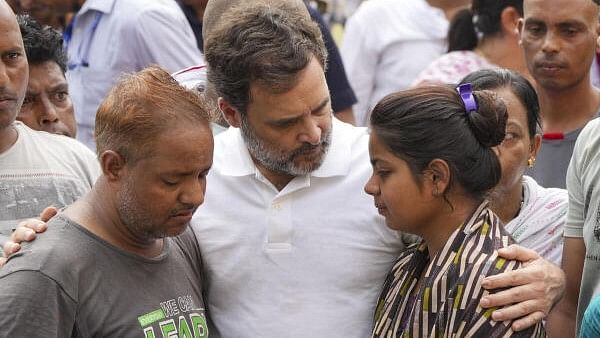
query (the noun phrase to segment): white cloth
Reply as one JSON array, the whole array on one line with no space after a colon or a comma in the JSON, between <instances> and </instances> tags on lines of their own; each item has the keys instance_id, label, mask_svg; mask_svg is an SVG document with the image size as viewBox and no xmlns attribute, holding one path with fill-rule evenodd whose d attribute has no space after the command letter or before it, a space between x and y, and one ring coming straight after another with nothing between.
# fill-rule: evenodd
<instances>
[{"instance_id":1,"label":"white cloth","mask_svg":"<svg viewBox=\"0 0 600 338\"><path fill-rule=\"evenodd\" d=\"M203 57L197 46L193 31L178 4L173 0L87 0L75 17L71 40L66 47L71 63L78 63L89 53L87 60L89 66L78 66L66 72L78 124L78 139L92 149L96 149L93 138L96 111L102 101L122 74L138 71L151 64L157 64L171 72L190 66L203 63ZM102 14L93 36L91 28L98 12Z\"/></svg>"},{"instance_id":2,"label":"white cloth","mask_svg":"<svg viewBox=\"0 0 600 338\"><path fill-rule=\"evenodd\" d=\"M213 168L209 174L205 202L194 215L192 226L197 235L208 279L207 302L211 317L222 337L258 337L265 338L324 337L364 338L370 335L375 304L386 276L404 246L400 233L388 229L374 207L372 198L362 190L371 172L367 149L368 136L365 128L356 128L334 119L331 146L321 167L312 173L294 178L282 191L278 191L256 168L246 148L239 130L232 128L216 136ZM213 331L210 336L220 336Z\"/></svg>"},{"instance_id":3,"label":"white cloth","mask_svg":"<svg viewBox=\"0 0 600 338\"><path fill-rule=\"evenodd\" d=\"M541 186L533 179L527 176L523 176L523 203L519 215L507 224L504 227L519 244L535 251L541 256L555 264L560 265L562 256L563 238L563 230L565 223L568 204L568 195L566 190L555 188L545 188Z\"/></svg>"},{"instance_id":4,"label":"white cloth","mask_svg":"<svg viewBox=\"0 0 600 338\"><path fill-rule=\"evenodd\" d=\"M341 52L346 72L359 102L353 108L357 124L363 126L368 124L370 112L377 102L388 94L408 88L422 70L434 60L445 52L448 22L443 11L430 6L425 0L370 0L364 2L347 22Z\"/></svg>"},{"instance_id":5,"label":"white cloth","mask_svg":"<svg viewBox=\"0 0 600 338\"><path fill-rule=\"evenodd\" d=\"M565 237L583 238L586 249L577 312L577 327L579 327L584 313L591 299L600 294L600 119L594 119L585 126L577 139L567 173L566 183L569 196L569 205L564 233Z\"/></svg>"},{"instance_id":6,"label":"white cloth","mask_svg":"<svg viewBox=\"0 0 600 338\"><path fill-rule=\"evenodd\" d=\"M19 222L25 218L37 217L44 208L49 206L62 207L69 205L90 190L100 173L100 168L95 154L78 141L65 136L32 130L17 120L14 125L18 133L18 138L14 145L6 151L0 154L0 243L4 242Z\"/></svg>"},{"instance_id":7,"label":"white cloth","mask_svg":"<svg viewBox=\"0 0 600 338\"><path fill-rule=\"evenodd\" d=\"M441 56L434 61L424 70L418 76L413 85L434 84L458 84L463 78L471 73L483 69L496 68L499 67L487 61L487 59L472 51L454 51Z\"/></svg>"}]
</instances>

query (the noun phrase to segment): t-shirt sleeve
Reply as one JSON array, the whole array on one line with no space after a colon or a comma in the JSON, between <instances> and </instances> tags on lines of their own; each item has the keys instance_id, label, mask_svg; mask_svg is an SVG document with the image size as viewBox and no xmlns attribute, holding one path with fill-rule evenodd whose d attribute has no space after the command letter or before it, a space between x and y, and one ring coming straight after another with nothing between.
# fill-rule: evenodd
<instances>
[{"instance_id":1,"label":"t-shirt sleeve","mask_svg":"<svg viewBox=\"0 0 600 338\"><path fill-rule=\"evenodd\" d=\"M571 160L567 171L566 182L568 194L568 205L567 218L564 230L564 237L568 237L583 238L583 229L585 218L585 195L583 187L581 174L584 161L584 154L589 136L588 128L583 129L576 142Z\"/></svg>"},{"instance_id":2,"label":"t-shirt sleeve","mask_svg":"<svg viewBox=\"0 0 600 338\"><path fill-rule=\"evenodd\" d=\"M16 271L0 277L0 327L2 337L70 337L74 331L76 308L74 300L68 296L56 282L39 271Z\"/></svg>"}]
</instances>

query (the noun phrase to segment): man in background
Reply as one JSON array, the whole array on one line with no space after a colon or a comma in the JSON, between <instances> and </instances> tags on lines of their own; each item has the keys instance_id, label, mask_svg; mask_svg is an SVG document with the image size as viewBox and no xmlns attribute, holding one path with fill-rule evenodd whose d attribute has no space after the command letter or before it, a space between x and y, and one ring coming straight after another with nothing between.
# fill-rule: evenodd
<instances>
[{"instance_id":1,"label":"man in background","mask_svg":"<svg viewBox=\"0 0 600 338\"><path fill-rule=\"evenodd\" d=\"M203 63L203 57L197 46L193 32L176 0L86 0L82 7L65 30L64 36L69 58L67 77L71 90L71 96L74 105L78 129L77 138L89 147L94 150L93 132L96 110L110 89L124 73L139 71L151 64L156 64L171 72L187 67Z\"/></svg>"},{"instance_id":2,"label":"man in background","mask_svg":"<svg viewBox=\"0 0 600 338\"><path fill-rule=\"evenodd\" d=\"M20 27L29 66L29 77L26 95L17 119L33 129L69 136L74 138L76 134L76 125L73 105L69 93L69 88L65 75L67 64L67 56L64 50L62 36L50 26L43 26L28 15L18 15L17 20Z\"/></svg>"},{"instance_id":3,"label":"man in background","mask_svg":"<svg viewBox=\"0 0 600 338\"><path fill-rule=\"evenodd\" d=\"M582 129L589 121L597 116L600 108L600 91L590 83L590 68L596 54L598 33L600 29L599 14L599 6L591 0L524 0L524 18L519 22L520 42L523 49L527 66L536 83L536 87L540 103L540 112L543 135L541 148L537 156L535 166L526 173L531 176L542 186L565 188L567 168L578 136Z\"/></svg>"},{"instance_id":4,"label":"man in background","mask_svg":"<svg viewBox=\"0 0 600 338\"><path fill-rule=\"evenodd\" d=\"M46 207L51 205L60 208L70 204L90 190L99 174L99 166L95 155L87 148L75 140L67 137L32 130L16 119L26 94L29 69L18 23L12 11L5 1L0 0L0 29L3 33L0 38L0 124L0 244L4 242L18 222L23 219L37 216Z\"/></svg>"}]
</instances>

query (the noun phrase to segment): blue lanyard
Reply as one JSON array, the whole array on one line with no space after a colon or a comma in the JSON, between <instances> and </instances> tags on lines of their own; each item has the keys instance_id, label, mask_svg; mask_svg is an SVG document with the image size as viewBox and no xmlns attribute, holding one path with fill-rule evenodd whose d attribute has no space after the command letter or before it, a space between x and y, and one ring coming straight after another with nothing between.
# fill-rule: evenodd
<instances>
[{"instance_id":1,"label":"blue lanyard","mask_svg":"<svg viewBox=\"0 0 600 338\"><path fill-rule=\"evenodd\" d=\"M103 14L102 12L97 12L91 25L88 30L87 35L87 40L82 39L82 42L79 44L76 59L69 62L68 65L68 69L72 70L79 67L89 67L89 56L91 45L93 39L98 25ZM68 45L71 43L74 27L77 19L77 15L66 28L63 34L64 47L68 49ZM86 45L85 52L83 49L84 43ZM72 55L69 55L70 60L71 59Z\"/></svg>"}]
</instances>

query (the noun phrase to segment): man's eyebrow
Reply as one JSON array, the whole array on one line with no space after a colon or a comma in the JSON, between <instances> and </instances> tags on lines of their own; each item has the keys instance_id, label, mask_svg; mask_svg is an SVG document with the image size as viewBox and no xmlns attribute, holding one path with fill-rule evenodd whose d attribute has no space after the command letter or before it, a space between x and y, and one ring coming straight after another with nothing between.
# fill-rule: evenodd
<instances>
[{"instance_id":1,"label":"man's eyebrow","mask_svg":"<svg viewBox=\"0 0 600 338\"><path fill-rule=\"evenodd\" d=\"M301 119L304 114L300 114L300 115L284 118L270 121L267 123L274 125L283 125L297 121ZM311 114L321 111L330 101L330 97L328 97L324 99L323 100L318 106L311 110Z\"/></svg>"},{"instance_id":2,"label":"man's eyebrow","mask_svg":"<svg viewBox=\"0 0 600 338\"><path fill-rule=\"evenodd\" d=\"M313 109L312 109L311 113L315 113L321 111L330 101L330 97L328 97L324 99L318 106Z\"/></svg>"},{"instance_id":3,"label":"man's eyebrow","mask_svg":"<svg viewBox=\"0 0 600 338\"><path fill-rule=\"evenodd\" d=\"M67 91L68 89L68 84L66 83L62 83L51 87L50 90L52 92L56 91L61 90Z\"/></svg>"},{"instance_id":4,"label":"man's eyebrow","mask_svg":"<svg viewBox=\"0 0 600 338\"><path fill-rule=\"evenodd\" d=\"M528 18L523 22L526 24L538 24L542 25L545 24L542 20L535 18Z\"/></svg>"},{"instance_id":5,"label":"man's eyebrow","mask_svg":"<svg viewBox=\"0 0 600 338\"><path fill-rule=\"evenodd\" d=\"M163 175L168 176L179 177L192 175L196 173L196 170L175 170L163 173ZM202 170L200 172L200 173L204 173L209 172L212 167L212 165L200 169Z\"/></svg>"},{"instance_id":6,"label":"man's eyebrow","mask_svg":"<svg viewBox=\"0 0 600 338\"><path fill-rule=\"evenodd\" d=\"M572 20L566 20L559 23L557 25L562 28L571 27L575 26L576 27L585 27L587 26L586 23L582 22L583 21L576 20L570 19Z\"/></svg>"}]
</instances>

